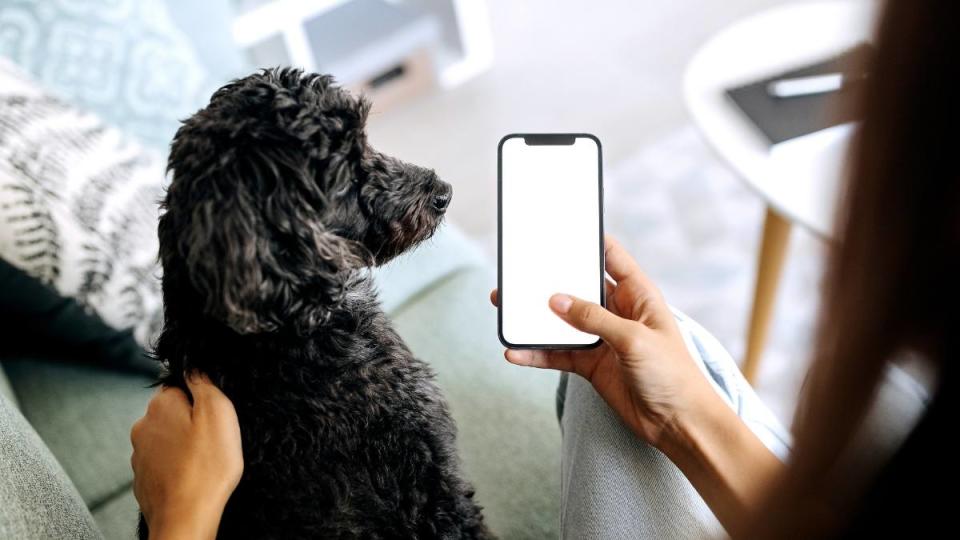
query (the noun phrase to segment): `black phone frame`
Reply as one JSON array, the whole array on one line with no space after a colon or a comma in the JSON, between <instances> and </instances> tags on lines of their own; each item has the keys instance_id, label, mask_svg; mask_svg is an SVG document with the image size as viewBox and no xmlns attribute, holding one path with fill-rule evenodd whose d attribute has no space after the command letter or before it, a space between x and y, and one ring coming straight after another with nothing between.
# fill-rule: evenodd
<instances>
[{"instance_id":1,"label":"black phone frame","mask_svg":"<svg viewBox=\"0 0 960 540\"><path fill-rule=\"evenodd\" d=\"M601 337L591 344L512 344L503 336L503 310L502 306L503 288L503 258L502 249L503 245L502 176L502 148L506 141L515 138L523 138L526 145L573 145L578 138L588 138L596 143L598 152L598 175L599 235L600 295L601 305L606 308L604 219L603 160L602 144L597 136L587 133L513 133L503 136L498 144L497 157L497 213L497 237L498 245L497 276L498 298L497 306L498 318L498 338L505 347L512 349L575 350L588 350L598 347L602 342Z\"/></svg>"}]
</instances>

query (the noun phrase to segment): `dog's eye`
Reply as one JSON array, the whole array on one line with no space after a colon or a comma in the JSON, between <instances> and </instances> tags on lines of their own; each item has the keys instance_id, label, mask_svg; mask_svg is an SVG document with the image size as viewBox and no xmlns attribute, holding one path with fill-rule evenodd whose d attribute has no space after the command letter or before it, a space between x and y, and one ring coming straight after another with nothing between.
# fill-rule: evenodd
<instances>
[{"instance_id":1,"label":"dog's eye","mask_svg":"<svg viewBox=\"0 0 960 540\"><path fill-rule=\"evenodd\" d=\"M349 191L354 187L356 182L354 178L348 183L341 186L335 193L335 197L342 197L348 194Z\"/></svg>"}]
</instances>

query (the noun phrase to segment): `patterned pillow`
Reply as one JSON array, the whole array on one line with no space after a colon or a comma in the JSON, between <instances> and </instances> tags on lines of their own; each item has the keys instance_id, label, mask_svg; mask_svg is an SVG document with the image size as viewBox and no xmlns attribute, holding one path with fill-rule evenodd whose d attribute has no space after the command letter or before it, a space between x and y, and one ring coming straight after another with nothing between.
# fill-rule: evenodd
<instances>
[{"instance_id":1,"label":"patterned pillow","mask_svg":"<svg viewBox=\"0 0 960 540\"><path fill-rule=\"evenodd\" d=\"M145 150L91 114L82 113L38 89L22 72L0 57L0 256L37 278L55 287L61 294L73 297L115 328L133 328L135 337L143 346L149 346L160 327L162 313L159 280L157 222L165 177L164 164L159 155Z\"/></svg>"},{"instance_id":2,"label":"patterned pillow","mask_svg":"<svg viewBox=\"0 0 960 540\"><path fill-rule=\"evenodd\" d=\"M11 59L47 89L70 102L96 113L103 119L159 149L166 148L178 126L178 120L188 116L205 103L209 96L231 73L209 72L189 38L175 23L163 0L5 0L0 3L0 55ZM226 26L230 21L206 21L208 27Z\"/></svg>"}]
</instances>

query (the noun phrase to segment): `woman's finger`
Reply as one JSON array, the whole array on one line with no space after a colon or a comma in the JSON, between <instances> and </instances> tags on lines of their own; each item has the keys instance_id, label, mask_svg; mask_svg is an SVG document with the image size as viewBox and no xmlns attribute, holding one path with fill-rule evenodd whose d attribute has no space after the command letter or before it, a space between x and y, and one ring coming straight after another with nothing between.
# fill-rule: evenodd
<instances>
[{"instance_id":1,"label":"woman's finger","mask_svg":"<svg viewBox=\"0 0 960 540\"><path fill-rule=\"evenodd\" d=\"M225 395L221 389L214 384L206 374L194 373L184 379L194 397L193 419L210 424L222 424L232 426L237 425L237 413L232 401Z\"/></svg>"},{"instance_id":2,"label":"woman's finger","mask_svg":"<svg viewBox=\"0 0 960 540\"><path fill-rule=\"evenodd\" d=\"M130 439L131 445L135 451L143 428L144 422L144 418L142 417L134 422L131 427L130 434Z\"/></svg>"},{"instance_id":3,"label":"woman's finger","mask_svg":"<svg viewBox=\"0 0 960 540\"><path fill-rule=\"evenodd\" d=\"M191 394L194 408L199 409L208 396L207 388L212 385L206 375L196 371L184 372L184 380Z\"/></svg>"},{"instance_id":4,"label":"woman's finger","mask_svg":"<svg viewBox=\"0 0 960 540\"><path fill-rule=\"evenodd\" d=\"M642 331L642 327L618 316L597 304L564 294L554 294L549 301L549 306L556 314L573 327L584 332L598 336L619 351L625 351L636 338L637 333Z\"/></svg>"},{"instance_id":5,"label":"woman's finger","mask_svg":"<svg viewBox=\"0 0 960 540\"><path fill-rule=\"evenodd\" d=\"M576 372L576 365L570 351L550 350L510 349L506 349L504 354L506 359L511 363L516 365L571 372Z\"/></svg>"},{"instance_id":6,"label":"woman's finger","mask_svg":"<svg viewBox=\"0 0 960 540\"><path fill-rule=\"evenodd\" d=\"M613 300L614 295L616 291L616 284L609 278L604 278L605 295L605 299L606 305L609 309Z\"/></svg>"},{"instance_id":7,"label":"woman's finger","mask_svg":"<svg viewBox=\"0 0 960 540\"><path fill-rule=\"evenodd\" d=\"M606 235L604 248L605 266L606 271L619 283L640 272L639 266L632 257L612 235Z\"/></svg>"},{"instance_id":8,"label":"woman's finger","mask_svg":"<svg viewBox=\"0 0 960 540\"><path fill-rule=\"evenodd\" d=\"M185 375L185 381L193 397L193 408L195 413L211 408L219 407L222 405L222 401L227 399L225 395L212 382L207 375L199 372L192 372Z\"/></svg>"},{"instance_id":9,"label":"woman's finger","mask_svg":"<svg viewBox=\"0 0 960 540\"><path fill-rule=\"evenodd\" d=\"M184 415L189 418L190 405L188 397L181 389L173 387L160 387L151 399L147 406L145 416L153 416L173 418L180 415Z\"/></svg>"},{"instance_id":10,"label":"woman's finger","mask_svg":"<svg viewBox=\"0 0 960 540\"><path fill-rule=\"evenodd\" d=\"M612 298L616 290L617 284L609 278L605 278L605 285L606 297L608 301ZM491 302L494 306L498 306L498 289L494 288L491 292L489 296Z\"/></svg>"},{"instance_id":11,"label":"woman's finger","mask_svg":"<svg viewBox=\"0 0 960 540\"><path fill-rule=\"evenodd\" d=\"M655 285L645 274L633 258L613 236L607 235L605 239L605 269L618 284L630 281L644 289L657 294L660 293Z\"/></svg>"}]
</instances>

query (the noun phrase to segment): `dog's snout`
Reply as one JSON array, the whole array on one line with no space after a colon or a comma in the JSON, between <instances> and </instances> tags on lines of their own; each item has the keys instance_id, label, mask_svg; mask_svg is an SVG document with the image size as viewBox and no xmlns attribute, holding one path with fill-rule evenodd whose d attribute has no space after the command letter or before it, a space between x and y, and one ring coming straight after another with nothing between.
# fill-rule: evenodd
<instances>
[{"instance_id":1,"label":"dog's snout","mask_svg":"<svg viewBox=\"0 0 960 540\"><path fill-rule=\"evenodd\" d=\"M448 184L444 182L439 182L439 187L434 194L432 202L434 208L439 211L444 211L449 205L452 198L452 187Z\"/></svg>"},{"instance_id":2,"label":"dog's snout","mask_svg":"<svg viewBox=\"0 0 960 540\"><path fill-rule=\"evenodd\" d=\"M444 210L448 207L451 197L447 194L439 194L434 196L433 201L433 205L435 209L440 210Z\"/></svg>"}]
</instances>

